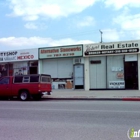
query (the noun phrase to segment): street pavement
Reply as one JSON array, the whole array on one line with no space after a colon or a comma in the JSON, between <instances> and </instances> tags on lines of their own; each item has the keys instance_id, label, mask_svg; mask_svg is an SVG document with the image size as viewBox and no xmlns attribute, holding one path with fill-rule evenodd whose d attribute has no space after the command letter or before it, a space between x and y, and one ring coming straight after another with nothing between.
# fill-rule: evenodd
<instances>
[{"instance_id":1,"label":"street pavement","mask_svg":"<svg viewBox=\"0 0 140 140\"><path fill-rule=\"evenodd\" d=\"M136 132L140 132L140 124L139 126L140 118L140 102L126 101L128 102L116 101L90 101L84 100L80 101L74 100L63 100L65 101L59 100L44 100L38 101L30 101L24 102L15 100L5 101L0 101L0 140L129 140L132 127ZM138 138L132 138L132 140L140 139L140 135Z\"/></svg>"},{"instance_id":2,"label":"street pavement","mask_svg":"<svg viewBox=\"0 0 140 140\"><path fill-rule=\"evenodd\" d=\"M43 98L55 100L71 100L69 99L74 100L114 100L131 101L140 101L140 91L138 90L93 90L89 91L81 90L73 90L65 89L63 90L53 90L51 94L52 95L44 95Z\"/></svg>"}]
</instances>

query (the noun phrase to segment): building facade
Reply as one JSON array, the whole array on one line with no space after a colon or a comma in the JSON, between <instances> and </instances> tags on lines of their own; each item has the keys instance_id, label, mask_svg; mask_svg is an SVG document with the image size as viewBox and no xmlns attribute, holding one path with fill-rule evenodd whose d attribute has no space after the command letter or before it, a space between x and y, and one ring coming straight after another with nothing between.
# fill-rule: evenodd
<instances>
[{"instance_id":1,"label":"building facade","mask_svg":"<svg viewBox=\"0 0 140 140\"><path fill-rule=\"evenodd\" d=\"M25 74L23 75L30 74L37 74L38 72L38 49L27 49L29 50L25 49L27 50L14 50L10 51L0 52L0 76L5 76L20 75Z\"/></svg>"},{"instance_id":2,"label":"building facade","mask_svg":"<svg viewBox=\"0 0 140 140\"><path fill-rule=\"evenodd\" d=\"M84 89L84 58L82 57L83 55L83 45L73 45L69 46L63 46L55 47L39 48L39 65L40 69L39 72L42 73L46 73L51 75L52 77L53 83L52 81L53 87L53 89L75 89L80 88Z\"/></svg>"},{"instance_id":3,"label":"building facade","mask_svg":"<svg viewBox=\"0 0 140 140\"><path fill-rule=\"evenodd\" d=\"M0 76L5 76L27 74L50 74L52 78L52 85L53 89L78 89L93 90L118 89L116 90L123 89L133 89L140 90L140 40L134 40L132 41L112 42L104 43L100 43L84 44L64 46L52 47L45 47L37 49L19 50L3 52L0 52Z\"/></svg>"},{"instance_id":4,"label":"building facade","mask_svg":"<svg viewBox=\"0 0 140 140\"><path fill-rule=\"evenodd\" d=\"M100 89L140 89L139 80L140 82L140 41L135 40L137 41L116 42L105 43L91 44L84 44L83 49L84 47L83 56L85 60L85 90Z\"/></svg>"}]
</instances>

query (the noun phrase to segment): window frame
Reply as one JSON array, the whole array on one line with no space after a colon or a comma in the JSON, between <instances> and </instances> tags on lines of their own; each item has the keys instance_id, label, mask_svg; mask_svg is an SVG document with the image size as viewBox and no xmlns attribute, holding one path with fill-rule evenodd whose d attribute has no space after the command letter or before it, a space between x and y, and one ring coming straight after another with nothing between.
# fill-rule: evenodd
<instances>
[{"instance_id":1,"label":"window frame","mask_svg":"<svg viewBox=\"0 0 140 140\"><path fill-rule=\"evenodd\" d=\"M0 82L6 79L8 79L8 82L6 83L0 83L0 85L8 85L10 80L9 77L3 77L5 78L1 78L0 81Z\"/></svg>"},{"instance_id":2,"label":"window frame","mask_svg":"<svg viewBox=\"0 0 140 140\"><path fill-rule=\"evenodd\" d=\"M51 80L51 76L47 75L42 75L41 78L41 83L51 83L52 81ZM44 77L47 78L47 81L44 81L42 80ZM49 79L49 80L48 81L48 79Z\"/></svg>"},{"instance_id":3,"label":"window frame","mask_svg":"<svg viewBox=\"0 0 140 140\"><path fill-rule=\"evenodd\" d=\"M22 83L30 83L30 76L23 76ZM27 79L26 80L26 78L27 78Z\"/></svg>"}]
</instances>

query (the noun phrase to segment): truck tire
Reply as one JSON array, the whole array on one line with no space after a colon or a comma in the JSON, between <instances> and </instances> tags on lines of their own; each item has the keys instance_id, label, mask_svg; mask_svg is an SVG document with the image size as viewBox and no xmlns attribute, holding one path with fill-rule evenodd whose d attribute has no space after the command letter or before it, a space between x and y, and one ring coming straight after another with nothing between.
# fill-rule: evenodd
<instances>
[{"instance_id":1,"label":"truck tire","mask_svg":"<svg viewBox=\"0 0 140 140\"><path fill-rule=\"evenodd\" d=\"M29 99L29 95L28 91L24 90L20 92L19 95L19 99L22 101L27 101Z\"/></svg>"}]
</instances>

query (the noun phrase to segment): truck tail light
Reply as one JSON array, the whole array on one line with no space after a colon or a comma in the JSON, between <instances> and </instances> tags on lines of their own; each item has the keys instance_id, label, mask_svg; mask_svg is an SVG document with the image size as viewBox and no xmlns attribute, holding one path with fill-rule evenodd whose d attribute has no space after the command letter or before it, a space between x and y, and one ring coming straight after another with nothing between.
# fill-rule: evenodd
<instances>
[{"instance_id":1,"label":"truck tail light","mask_svg":"<svg viewBox=\"0 0 140 140\"><path fill-rule=\"evenodd\" d=\"M38 84L39 89L40 88L40 84Z\"/></svg>"}]
</instances>

